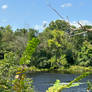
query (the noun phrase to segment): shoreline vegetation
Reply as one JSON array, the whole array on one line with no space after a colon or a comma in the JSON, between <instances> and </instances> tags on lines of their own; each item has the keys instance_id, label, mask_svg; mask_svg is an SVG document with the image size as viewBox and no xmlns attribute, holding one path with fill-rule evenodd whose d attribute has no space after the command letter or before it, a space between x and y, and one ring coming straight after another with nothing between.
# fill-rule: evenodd
<instances>
[{"instance_id":1,"label":"shoreline vegetation","mask_svg":"<svg viewBox=\"0 0 92 92\"><path fill-rule=\"evenodd\" d=\"M77 28L74 26L63 20L55 20L57 21L52 21L41 33L36 30L31 28L27 29L26 28L20 29L16 29L14 32L12 29L10 25L9 25L5 27L0 27L0 73L0 92L25 92L34 92L33 89L32 80L26 77L27 73L40 72L54 72L65 73L80 74L88 72L92 73L92 26L88 25L87 25ZM54 91L56 92L62 92L60 91ZM88 90L91 89L90 87ZM54 92L53 91L49 91L52 92Z\"/></svg>"},{"instance_id":2,"label":"shoreline vegetation","mask_svg":"<svg viewBox=\"0 0 92 92\"><path fill-rule=\"evenodd\" d=\"M91 75L92 73L92 67L88 67L78 66L71 66L67 68L63 67L62 67L58 69L39 69L34 66L32 67L27 67L27 69L28 73L32 73L41 72L50 72L51 73L52 72L57 73L70 74L81 74L85 72L90 72Z\"/></svg>"}]
</instances>

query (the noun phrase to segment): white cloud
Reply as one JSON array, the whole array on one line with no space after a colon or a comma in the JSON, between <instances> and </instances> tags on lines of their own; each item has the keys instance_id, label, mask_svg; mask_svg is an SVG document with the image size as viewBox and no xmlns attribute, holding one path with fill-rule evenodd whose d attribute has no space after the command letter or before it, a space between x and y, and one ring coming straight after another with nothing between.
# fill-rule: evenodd
<instances>
[{"instance_id":1,"label":"white cloud","mask_svg":"<svg viewBox=\"0 0 92 92\"><path fill-rule=\"evenodd\" d=\"M92 25L92 22L87 20L83 20L79 21L82 25Z\"/></svg>"},{"instance_id":2,"label":"white cloud","mask_svg":"<svg viewBox=\"0 0 92 92\"><path fill-rule=\"evenodd\" d=\"M47 28L46 27L48 23L47 21L43 21L42 26L43 28Z\"/></svg>"},{"instance_id":3,"label":"white cloud","mask_svg":"<svg viewBox=\"0 0 92 92\"><path fill-rule=\"evenodd\" d=\"M85 25L92 25L92 22L91 22L87 20L80 20L79 23L80 23L84 26ZM73 25L77 27L79 27L81 26L77 23L79 22L74 21L69 24Z\"/></svg>"},{"instance_id":4,"label":"white cloud","mask_svg":"<svg viewBox=\"0 0 92 92\"><path fill-rule=\"evenodd\" d=\"M34 29L39 30L41 31L45 29L48 23L47 21L43 21L41 25L36 24L34 27Z\"/></svg>"},{"instance_id":5,"label":"white cloud","mask_svg":"<svg viewBox=\"0 0 92 92\"><path fill-rule=\"evenodd\" d=\"M70 23L70 24L76 26L77 28L81 26L78 25L78 22L74 21L73 21L71 22Z\"/></svg>"},{"instance_id":6,"label":"white cloud","mask_svg":"<svg viewBox=\"0 0 92 92\"><path fill-rule=\"evenodd\" d=\"M8 7L9 6L5 4L1 6L2 10L6 10Z\"/></svg>"},{"instance_id":7,"label":"white cloud","mask_svg":"<svg viewBox=\"0 0 92 92\"><path fill-rule=\"evenodd\" d=\"M72 3L64 3L66 4L62 4L61 7L63 8L67 7L71 7L72 5Z\"/></svg>"},{"instance_id":8,"label":"white cloud","mask_svg":"<svg viewBox=\"0 0 92 92\"><path fill-rule=\"evenodd\" d=\"M38 30L42 29L42 26L37 24L34 26L34 29Z\"/></svg>"}]
</instances>

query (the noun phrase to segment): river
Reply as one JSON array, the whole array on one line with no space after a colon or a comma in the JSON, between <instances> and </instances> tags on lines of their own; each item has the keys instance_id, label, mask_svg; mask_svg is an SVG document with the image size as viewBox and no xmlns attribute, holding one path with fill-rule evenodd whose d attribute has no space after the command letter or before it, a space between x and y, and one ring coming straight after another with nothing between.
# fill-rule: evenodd
<instances>
[{"instance_id":1,"label":"river","mask_svg":"<svg viewBox=\"0 0 92 92\"><path fill-rule=\"evenodd\" d=\"M53 73L47 73L43 72L45 73L34 73L30 74L30 76L33 80L33 84L36 91L37 92L47 92L45 91L49 88L48 87L52 86L54 82L58 79L62 82L60 83L67 83L71 81L78 76L80 75L72 74L67 74ZM80 81L81 83L79 87L73 87L68 89L64 89L64 91L62 92L86 92L87 85L86 84L87 80L92 81L92 75L90 75Z\"/></svg>"}]
</instances>

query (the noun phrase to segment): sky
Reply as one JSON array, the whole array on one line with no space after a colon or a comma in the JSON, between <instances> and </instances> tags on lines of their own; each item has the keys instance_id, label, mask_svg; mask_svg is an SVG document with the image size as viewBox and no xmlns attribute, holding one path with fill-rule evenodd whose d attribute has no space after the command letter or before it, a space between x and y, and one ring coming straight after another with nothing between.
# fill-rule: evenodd
<instances>
[{"instance_id":1,"label":"sky","mask_svg":"<svg viewBox=\"0 0 92 92\"><path fill-rule=\"evenodd\" d=\"M80 21L83 25L87 24L92 25L92 0L0 0L0 26L2 26L11 25L13 30L16 30L18 28L31 28L29 27L42 31L44 29L43 26L44 24L48 24L47 25L53 20L56 20L61 18L53 11L48 7L48 3L49 4L54 8L63 16L66 21L67 19L67 15L68 17L68 18L71 24L76 25L74 26L78 26L77 22Z\"/></svg>"}]
</instances>

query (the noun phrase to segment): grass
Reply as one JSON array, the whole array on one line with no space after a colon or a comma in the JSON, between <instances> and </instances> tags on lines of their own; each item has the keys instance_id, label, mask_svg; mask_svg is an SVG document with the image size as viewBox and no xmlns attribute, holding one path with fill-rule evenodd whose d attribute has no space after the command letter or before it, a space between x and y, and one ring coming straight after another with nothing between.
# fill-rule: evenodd
<instances>
[{"instance_id":1,"label":"grass","mask_svg":"<svg viewBox=\"0 0 92 92\"><path fill-rule=\"evenodd\" d=\"M56 70L63 73L67 73L78 74L85 73L83 72L88 72L92 73L92 67L88 67L78 66L69 66L71 67L67 68L62 67Z\"/></svg>"},{"instance_id":2,"label":"grass","mask_svg":"<svg viewBox=\"0 0 92 92\"><path fill-rule=\"evenodd\" d=\"M78 66L71 66L68 68L62 67L58 69L53 70L55 69L51 70L52 69L39 69L34 66L30 66L32 67L27 68L28 72L33 72L31 73L36 72L56 72L63 73L68 74L66 73L77 74L81 74L85 72L89 72L92 73L92 67L88 67Z\"/></svg>"}]
</instances>

